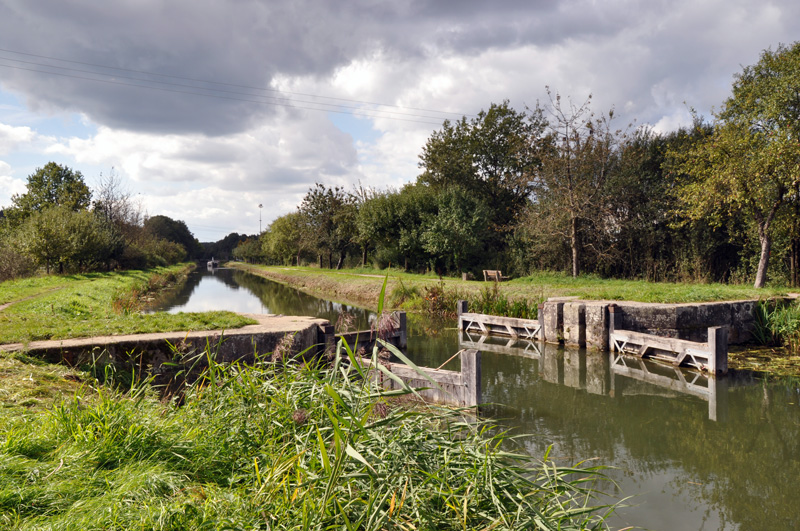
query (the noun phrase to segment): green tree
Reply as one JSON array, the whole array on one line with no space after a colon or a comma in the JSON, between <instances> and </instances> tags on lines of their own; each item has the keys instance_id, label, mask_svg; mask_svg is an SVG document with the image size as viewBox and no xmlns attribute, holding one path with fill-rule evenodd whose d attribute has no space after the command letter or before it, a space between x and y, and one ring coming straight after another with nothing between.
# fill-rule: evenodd
<instances>
[{"instance_id":1,"label":"green tree","mask_svg":"<svg viewBox=\"0 0 800 531\"><path fill-rule=\"evenodd\" d=\"M496 236L493 241L502 243L503 237L510 232L517 217L523 210L533 189L531 178L532 171L540 166L543 134L546 123L541 112L527 114L512 109L507 100L500 104L492 104L487 111L482 111L474 118L468 121L465 117L456 123L445 121L441 129L433 133L422 150L419 165L424 171L418 178L419 183L427 185L437 192L456 185L469 193L479 197L486 203L491 212L490 223Z\"/></svg>"},{"instance_id":2,"label":"green tree","mask_svg":"<svg viewBox=\"0 0 800 531\"><path fill-rule=\"evenodd\" d=\"M285 265L291 265L293 261L300 266L301 255L308 250L307 241L303 229L303 215L298 212L293 212L277 218L273 221L261 237L263 252L274 260Z\"/></svg>"},{"instance_id":3,"label":"green tree","mask_svg":"<svg viewBox=\"0 0 800 531\"><path fill-rule=\"evenodd\" d=\"M144 225L144 229L146 233L154 237L166 240L183 246L189 258L194 258L202 255L202 247L188 228L185 222L181 220L176 220L164 215L156 215L145 220Z\"/></svg>"},{"instance_id":4,"label":"green tree","mask_svg":"<svg viewBox=\"0 0 800 531\"><path fill-rule=\"evenodd\" d=\"M327 254L328 262L328 267L333 268L333 254L337 255L336 270L341 268L345 255L355 233L356 208L353 197L340 187L329 188L317 182L304 197L298 209L302 216L305 237L307 242L317 249L320 266L322 266L322 256Z\"/></svg>"},{"instance_id":5,"label":"green tree","mask_svg":"<svg viewBox=\"0 0 800 531\"><path fill-rule=\"evenodd\" d=\"M704 219L716 226L722 225L726 216L744 216L754 224L760 247L760 253L754 286L763 287L766 281L773 236L773 224L780 209L800 185L800 66L800 41L790 46L781 45L775 50L764 50L757 64L745 67L735 78L731 95L715 118L713 133L683 155L680 169L691 178L683 182L679 190L681 213L692 219Z\"/></svg>"},{"instance_id":6,"label":"green tree","mask_svg":"<svg viewBox=\"0 0 800 531\"><path fill-rule=\"evenodd\" d=\"M591 96L581 105L565 104L559 94L553 94L548 87L550 102L548 110L552 118L548 127L548 146L544 153L541 166L532 176L536 206L533 222L556 237L565 238L570 244L572 276L577 277L581 271L581 263L588 239L596 230L602 230L602 223L609 215L605 208L608 203L608 191L607 182L618 162L620 144L627 140L624 132L612 129L613 109L606 114L595 116L590 107ZM541 116L543 111L538 106L531 111L535 118Z\"/></svg>"},{"instance_id":7,"label":"green tree","mask_svg":"<svg viewBox=\"0 0 800 531\"><path fill-rule=\"evenodd\" d=\"M90 206L91 200L91 191L85 183L81 173L53 162L49 162L42 168L37 168L35 172L27 177L27 191L23 194L15 194L12 198L12 207L7 210L8 217L16 222L20 222L35 212L39 212L48 207L59 206L73 211L84 210Z\"/></svg>"},{"instance_id":8,"label":"green tree","mask_svg":"<svg viewBox=\"0 0 800 531\"><path fill-rule=\"evenodd\" d=\"M83 270L92 269L103 263L108 269L112 259L121 254L123 246L122 237L113 226L93 213L85 210L76 212L65 206L50 206L38 212L32 213L22 224L16 232L20 250L45 267L48 273L57 266L59 273L63 273L67 267Z\"/></svg>"},{"instance_id":9,"label":"green tree","mask_svg":"<svg viewBox=\"0 0 800 531\"><path fill-rule=\"evenodd\" d=\"M460 271L473 253L477 252L486 237L490 215L490 210L479 198L455 186L438 193L436 213L425 214L420 237L424 249L434 261L443 262L446 269Z\"/></svg>"}]
</instances>

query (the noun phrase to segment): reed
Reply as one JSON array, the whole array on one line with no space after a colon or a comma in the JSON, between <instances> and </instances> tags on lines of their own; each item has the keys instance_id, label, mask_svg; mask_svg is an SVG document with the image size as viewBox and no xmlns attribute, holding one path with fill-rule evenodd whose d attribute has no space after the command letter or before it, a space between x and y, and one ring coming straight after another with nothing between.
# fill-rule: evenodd
<instances>
[{"instance_id":1,"label":"reed","mask_svg":"<svg viewBox=\"0 0 800 531\"><path fill-rule=\"evenodd\" d=\"M762 300L756 305L755 314L756 320L753 334L756 341L760 344L770 346L784 346L796 353L800 347L800 306L796 303L784 304L771 300Z\"/></svg>"},{"instance_id":2,"label":"reed","mask_svg":"<svg viewBox=\"0 0 800 531\"><path fill-rule=\"evenodd\" d=\"M492 423L476 419L459 410L398 401L415 393L411 388L383 391L354 362L355 354L343 343L330 363L289 359L272 362L261 356L253 366L215 364L212 350L204 353L209 364L201 376L185 388L182 405L161 399L146 382L135 383L123 391L110 385L85 385L73 396L43 413L0 412L0 527L11 530L176 529L601 529L610 508L592 506L596 487L605 480L597 467L563 468L514 450L515 439Z\"/></svg>"}]
</instances>

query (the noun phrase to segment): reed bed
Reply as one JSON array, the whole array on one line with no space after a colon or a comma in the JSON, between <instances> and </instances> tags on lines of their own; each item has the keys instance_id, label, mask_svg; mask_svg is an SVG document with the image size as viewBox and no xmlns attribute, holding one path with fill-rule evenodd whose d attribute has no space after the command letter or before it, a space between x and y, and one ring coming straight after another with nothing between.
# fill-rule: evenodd
<instances>
[{"instance_id":1,"label":"reed bed","mask_svg":"<svg viewBox=\"0 0 800 531\"><path fill-rule=\"evenodd\" d=\"M401 530L422 529L604 529L609 507L593 507L597 487L607 484L599 468L564 468L513 450L515 439L490 422L470 417L469 412L406 401L416 393L412 388L384 391L358 366L348 345L342 345L330 361L303 361L299 358L270 362L264 356L251 366L215 364L213 352L196 353L207 358L208 369L184 389L180 399L166 400L145 382L123 391L107 384L87 383L75 395L45 411L22 411L13 407L0 412L0 528L12 530L179 529Z\"/></svg>"}]
</instances>

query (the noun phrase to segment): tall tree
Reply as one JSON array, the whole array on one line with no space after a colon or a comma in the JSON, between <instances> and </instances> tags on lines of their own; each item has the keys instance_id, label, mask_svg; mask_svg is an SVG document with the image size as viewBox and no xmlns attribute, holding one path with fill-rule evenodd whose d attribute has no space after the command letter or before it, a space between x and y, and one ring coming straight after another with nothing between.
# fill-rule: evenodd
<instances>
[{"instance_id":1,"label":"tall tree","mask_svg":"<svg viewBox=\"0 0 800 531\"><path fill-rule=\"evenodd\" d=\"M202 252L202 247L198 241L191 232L185 222L181 220L176 220L164 215L156 215L145 220L144 225L144 229L146 233L154 237L166 240L183 246L189 258L193 258L199 256Z\"/></svg>"},{"instance_id":2,"label":"tall tree","mask_svg":"<svg viewBox=\"0 0 800 531\"><path fill-rule=\"evenodd\" d=\"M457 122L445 121L441 129L433 133L422 150L419 165L424 171L418 178L419 183L430 186L436 192L452 186L457 186L469 193L479 196L487 205L491 211L490 224L496 236L503 236L509 233L517 216L521 213L532 191L531 172L540 165L541 147L539 143L546 124L541 113L527 115L511 108L507 100L500 104L492 104L487 111L482 111L470 121L464 118ZM503 239L494 237L495 242Z\"/></svg>"},{"instance_id":3,"label":"tall tree","mask_svg":"<svg viewBox=\"0 0 800 531\"><path fill-rule=\"evenodd\" d=\"M541 168L533 174L536 220L540 226L568 240L571 252L572 276L578 276L581 271L581 262L586 242L585 237L593 230L598 230L609 214L603 210L606 204L607 182L617 163L620 144L627 139L624 131L612 129L613 109L606 114L597 116L590 110L591 96L581 105L564 102L558 93L553 94L548 87L550 99L548 109L551 119L548 128L550 142L543 158ZM543 113L539 106L531 111L537 117Z\"/></svg>"},{"instance_id":4,"label":"tall tree","mask_svg":"<svg viewBox=\"0 0 800 531\"><path fill-rule=\"evenodd\" d=\"M317 182L314 187L309 190L298 208L303 217L306 238L318 249L319 262L322 266L322 256L327 255L329 267L333 268L333 255L336 254L338 258L336 269L340 269L343 263L344 257L356 231L355 226L356 212L353 197L340 187L329 188Z\"/></svg>"},{"instance_id":5,"label":"tall tree","mask_svg":"<svg viewBox=\"0 0 800 531\"><path fill-rule=\"evenodd\" d=\"M58 206L74 211L84 210L88 208L91 202L91 191L85 183L82 173L50 161L43 168L37 168L35 172L29 175L27 182L27 191L23 194L17 194L12 197L13 206L9 209L7 213L11 219L19 221L23 220L35 212L41 211L47 207Z\"/></svg>"},{"instance_id":6,"label":"tall tree","mask_svg":"<svg viewBox=\"0 0 800 531\"><path fill-rule=\"evenodd\" d=\"M760 246L760 256L754 284L756 288L765 286L773 237L773 223L779 210L800 185L800 58L800 41L790 46L781 45L774 51L768 49L762 52L759 62L746 68L735 76L732 93L715 117L713 133L684 155L681 169L691 177L679 189L682 213L693 219L707 218L712 224L721 225L726 214L743 215L754 223Z\"/></svg>"}]
</instances>

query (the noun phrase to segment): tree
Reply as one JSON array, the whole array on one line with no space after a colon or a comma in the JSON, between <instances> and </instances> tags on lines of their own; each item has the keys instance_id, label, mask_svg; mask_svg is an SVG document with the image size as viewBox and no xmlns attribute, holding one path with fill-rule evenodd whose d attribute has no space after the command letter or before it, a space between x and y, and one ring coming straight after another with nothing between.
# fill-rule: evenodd
<instances>
[{"instance_id":1,"label":"tree","mask_svg":"<svg viewBox=\"0 0 800 531\"><path fill-rule=\"evenodd\" d=\"M715 115L713 133L684 154L680 167L689 177L679 189L682 213L692 219L706 219L720 227L726 215L743 215L754 223L760 246L760 255L754 284L756 288L765 286L773 237L773 223L780 209L791 195L796 194L800 185L800 62L800 41L790 46L779 45L776 51L764 50L757 64L745 67L735 78L731 95L725 102L721 111Z\"/></svg>"},{"instance_id":2,"label":"tree","mask_svg":"<svg viewBox=\"0 0 800 531\"><path fill-rule=\"evenodd\" d=\"M49 162L42 168L37 168L35 172L28 177L27 190L24 194L15 194L12 198L13 205L8 211L9 217L18 222L23 220L32 214L51 206L60 206L72 211L86 210L89 206L91 201L91 192L85 182L81 173L53 162Z\"/></svg>"},{"instance_id":3,"label":"tree","mask_svg":"<svg viewBox=\"0 0 800 531\"><path fill-rule=\"evenodd\" d=\"M303 231L303 215L298 212L293 212L276 218L262 235L262 246L265 253L273 259L285 265L291 265L294 260L299 267L301 255L308 249L306 237Z\"/></svg>"},{"instance_id":4,"label":"tree","mask_svg":"<svg viewBox=\"0 0 800 531\"><path fill-rule=\"evenodd\" d=\"M175 220L164 215L156 215L145 220L144 225L145 232L152 236L182 245L186 251L188 257L193 258L201 255L202 248L197 240L188 228L185 222L181 220Z\"/></svg>"},{"instance_id":5,"label":"tree","mask_svg":"<svg viewBox=\"0 0 800 531\"><path fill-rule=\"evenodd\" d=\"M420 237L425 250L432 258L443 261L447 270L460 271L469 257L479 249L486 236L490 214L489 210L480 198L468 193L457 187L451 187L437 195L437 211L425 216Z\"/></svg>"},{"instance_id":6,"label":"tree","mask_svg":"<svg viewBox=\"0 0 800 531\"><path fill-rule=\"evenodd\" d=\"M135 238L142 225L142 207L132 199L131 194L125 187L123 182L116 172L113 167L106 176L101 173L97 188L94 195L93 210L115 226L126 238L131 239Z\"/></svg>"},{"instance_id":7,"label":"tree","mask_svg":"<svg viewBox=\"0 0 800 531\"><path fill-rule=\"evenodd\" d=\"M441 130L433 133L426 143L420 156L419 166L425 171L418 177L418 182L428 186L436 192L455 186L481 198L488 206L491 213L490 222L497 237L492 240L502 242L503 236L510 232L517 217L522 211L533 189L530 177L532 171L540 165L542 135L546 123L540 113L527 115L510 107L508 100L500 104L492 104L487 111L481 111L472 121L464 118L457 122L445 121Z\"/></svg>"},{"instance_id":8,"label":"tree","mask_svg":"<svg viewBox=\"0 0 800 531\"><path fill-rule=\"evenodd\" d=\"M298 208L298 212L302 215L305 236L308 242L318 250L319 262L322 267L322 254L327 254L329 268L333 268L332 258L334 254L338 255L337 269L341 268L347 249L352 242L352 238L355 234L356 207L352 196L339 187L327 188L324 184L317 183L309 191Z\"/></svg>"},{"instance_id":9,"label":"tree","mask_svg":"<svg viewBox=\"0 0 800 531\"><path fill-rule=\"evenodd\" d=\"M535 201L535 222L544 229L568 240L571 253L572 274L575 278L580 274L582 257L585 247L585 238L594 230L601 230L602 222L608 219L604 207L607 202L607 181L618 161L618 151L620 144L627 138L623 132L610 128L614 114L613 109L597 118L590 109L591 96L581 105L564 105L559 94L554 94L548 89L550 100L549 112L552 118L548 127L548 145L542 158L542 166L532 175ZM539 106L531 111L535 118L543 114Z\"/></svg>"},{"instance_id":10,"label":"tree","mask_svg":"<svg viewBox=\"0 0 800 531\"><path fill-rule=\"evenodd\" d=\"M90 269L101 264L108 266L113 258L121 253L123 247L122 238L113 226L93 213L85 210L76 212L65 206L50 206L42 210L31 214L20 226L17 234L20 250L45 267L48 273L57 265L59 273L63 273L66 267L71 266L77 269Z\"/></svg>"}]
</instances>

